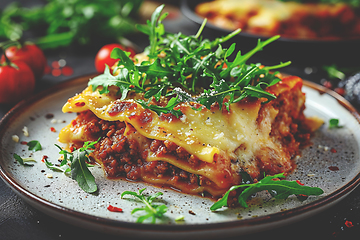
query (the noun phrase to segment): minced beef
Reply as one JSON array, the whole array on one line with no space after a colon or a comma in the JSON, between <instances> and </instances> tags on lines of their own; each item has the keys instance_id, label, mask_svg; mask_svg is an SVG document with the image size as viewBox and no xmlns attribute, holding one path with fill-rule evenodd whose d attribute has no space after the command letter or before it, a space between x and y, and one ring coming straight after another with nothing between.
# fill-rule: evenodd
<instances>
[{"instance_id":1,"label":"minced beef","mask_svg":"<svg viewBox=\"0 0 360 240\"><path fill-rule=\"evenodd\" d=\"M86 135L93 141L101 137L100 141L95 146L96 148L93 153L94 157L102 162L105 172L109 178L115 178L124 177L131 180L140 180L143 174L157 178L161 178L166 177L173 180L183 181L191 185L198 185L200 182L204 184L210 184L209 180L201 176L187 172L164 161L146 161L147 153L149 149L153 152L160 156L164 154L170 154L176 156L178 160L186 161L193 167L199 166L200 160L195 156L190 154L183 148L168 140L163 141L159 140L147 139L150 148L140 152L140 147L138 142L124 135L126 123L118 121L107 121L99 119L90 110L79 114L72 124L84 127Z\"/></svg>"}]
</instances>

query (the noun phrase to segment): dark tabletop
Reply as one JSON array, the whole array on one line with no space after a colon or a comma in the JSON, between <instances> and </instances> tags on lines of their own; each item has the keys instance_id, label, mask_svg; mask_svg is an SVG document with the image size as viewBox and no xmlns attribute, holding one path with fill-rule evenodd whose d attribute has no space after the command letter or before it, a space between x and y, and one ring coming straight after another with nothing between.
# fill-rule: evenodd
<instances>
[{"instance_id":1,"label":"dark tabletop","mask_svg":"<svg viewBox=\"0 0 360 240\"><path fill-rule=\"evenodd\" d=\"M104 238L111 239L118 239L121 237L108 235L77 227L58 220L41 212L27 204L19 197L6 185L4 181L0 180L0 240L20 240L27 239L46 240L65 239L69 240L76 239L88 239L88 240ZM290 238L295 237L307 239L358 239L360 235L360 188L357 188L352 192L339 203L312 217L296 223L278 228L246 236L255 239L262 239L268 237L273 237ZM37 92L61 82L87 74L95 73L94 62L95 55L98 49L88 49L84 51L73 49L70 47L56 51L49 51L45 52L49 65L60 59L65 59L68 67L69 65L73 70L71 76L60 76L56 77L48 74L38 81ZM298 75L306 79L320 83L324 77L317 71L321 67L321 63L313 63L309 64L305 61L294 64L284 70L285 72ZM175 12L170 19L165 21L166 28L174 32L180 31L187 34L195 34L198 28L198 25L187 19L179 12ZM130 39L137 44L140 48L144 47L144 37L134 36ZM4 105L0 105L0 117L1 119L12 106ZM0 8L4 7L8 1L1 0L0 4ZM24 1L28 4L31 2L42 2L40 1ZM206 33L211 37L212 31ZM238 239L241 237L231 238Z\"/></svg>"}]
</instances>

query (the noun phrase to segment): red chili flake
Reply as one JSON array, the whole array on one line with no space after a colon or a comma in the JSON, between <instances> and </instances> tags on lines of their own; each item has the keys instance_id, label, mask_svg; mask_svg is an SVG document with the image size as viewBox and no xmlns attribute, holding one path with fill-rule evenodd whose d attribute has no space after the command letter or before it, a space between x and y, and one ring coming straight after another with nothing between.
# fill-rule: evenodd
<instances>
[{"instance_id":1,"label":"red chili flake","mask_svg":"<svg viewBox=\"0 0 360 240\"><path fill-rule=\"evenodd\" d=\"M27 145L29 143L25 141L21 141L20 144L25 145Z\"/></svg>"},{"instance_id":2,"label":"red chili flake","mask_svg":"<svg viewBox=\"0 0 360 240\"><path fill-rule=\"evenodd\" d=\"M323 84L324 87L331 89L332 87L332 83L329 81L324 81Z\"/></svg>"},{"instance_id":3,"label":"red chili flake","mask_svg":"<svg viewBox=\"0 0 360 240\"><path fill-rule=\"evenodd\" d=\"M66 66L62 68L61 71L64 76L70 76L72 75L74 71L72 70L74 69L69 66Z\"/></svg>"},{"instance_id":4,"label":"red chili flake","mask_svg":"<svg viewBox=\"0 0 360 240\"><path fill-rule=\"evenodd\" d=\"M48 159L48 156L44 155L43 156L41 160L43 162L45 162L45 159Z\"/></svg>"},{"instance_id":5,"label":"red chili flake","mask_svg":"<svg viewBox=\"0 0 360 240\"><path fill-rule=\"evenodd\" d=\"M332 147L330 151L333 153L337 153L337 150L333 148Z\"/></svg>"},{"instance_id":6,"label":"red chili flake","mask_svg":"<svg viewBox=\"0 0 360 240\"><path fill-rule=\"evenodd\" d=\"M75 148L74 146L71 146L69 150L71 151L69 152L73 152Z\"/></svg>"},{"instance_id":7,"label":"red chili flake","mask_svg":"<svg viewBox=\"0 0 360 240\"><path fill-rule=\"evenodd\" d=\"M345 223L346 227L350 228L354 226L352 222L350 221L345 221Z\"/></svg>"},{"instance_id":8,"label":"red chili flake","mask_svg":"<svg viewBox=\"0 0 360 240\"><path fill-rule=\"evenodd\" d=\"M56 129L53 127L50 128L51 132L56 132Z\"/></svg>"},{"instance_id":9,"label":"red chili flake","mask_svg":"<svg viewBox=\"0 0 360 240\"><path fill-rule=\"evenodd\" d=\"M123 212L123 210L121 208L115 207L111 205L110 204L107 208L109 211L114 212Z\"/></svg>"},{"instance_id":10,"label":"red chili flake","mask_svg":"<svg viewBox=\"0 0 360 240\"><path fill-rule=\"evenodd\" d=\"M308 195L300 194L299 194L297 195L301 197L306 197L307 199ZM302 185L304 185L303 183Z\"/></svg>"},{"instance_id":11,"label":"red chili flake","mask_svg":"<svg viewBox=\"0 0 360 240\"><path fill-rule=\"evenodd\" d=\"M77 102L76 101L75 106L80 107L85 106L85 102Z\"/></svg>"},{"instance_id":12,"label":"red chili flake","mask_svg":"<svg viewBox=\"0 0 360 240\"><path fill-rule=\"evenodd\" d=\"M72 121L71 123L73 127L74 126L78 123L77 122L75 119L73 120Z\"/></svg>"},{"instance_id":13,"label":"red chili flake","mask_svg":"<svg viewBox=\"0 0 360 240\"><path fill-rule=\"evenodd\" d=\"M304 184L299 181L301 180L296 180L296 181L299 185L303 186Z\"/></svg>"},{"instance_id":14,"label":"red chili flake","mask_svg":"<svg viewBox=\"0 0 360 240\"><path fill-rule=\"evenodd\" d=\"M335 88L334 91L339 94L343 96L345 95L345 89L343 88Z\"/></svg>"},{"instance_id":15,"label":"red chili flake","mask_svg":"<svg viewBox=\"0 0 360 240\"><path fill-rule=\"evenodd\" d=\"M336 166L332 166L328 167L329 169L329 170L333 171L337 171L340 169Z\"/></svg>"}]
</instances>

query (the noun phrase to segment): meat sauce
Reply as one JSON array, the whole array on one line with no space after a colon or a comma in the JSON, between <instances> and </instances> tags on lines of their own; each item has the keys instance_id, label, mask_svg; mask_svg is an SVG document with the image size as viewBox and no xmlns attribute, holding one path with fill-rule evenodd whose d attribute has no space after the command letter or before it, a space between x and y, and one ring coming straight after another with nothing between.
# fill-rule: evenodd
<instances>
[{"instance_id":1,"label":"meat sauce","mask_svg":"<svg viewBox=\"0 0 360 240\"><path fill-rule=\"evenodd\" d=\"M184 192L191 192L190 189L194 189L201 185L214 185L211 181L205 177L187 172L167 162L161 161L145 161L149 150L159 156L170 154L174 156L179 160L185 162L194 168L199 167L203 162L193 155L189 154L185 149L168 140L163 141L148 139L146 143L149 147L142 151L137 140L131 139L130 135L135 133L124 132L127 126L124 122L116 121L107 121L99 119L90 110L79 114L73 122L74 127L83 126L86 135L90 141L94 141L103 136L95 146L96 148L93 153L92 157L96 159L100 159L108 178L112 179L123 178L134 181L138 180L155 179L166 179L173 183L177 183L181 182L181 184L171 184L184 186L188 185L189 189L180 189ZM136 131L130 124L130 131ZM82 145L79 143L77 147Z\"/></svg>"}]
</instances>

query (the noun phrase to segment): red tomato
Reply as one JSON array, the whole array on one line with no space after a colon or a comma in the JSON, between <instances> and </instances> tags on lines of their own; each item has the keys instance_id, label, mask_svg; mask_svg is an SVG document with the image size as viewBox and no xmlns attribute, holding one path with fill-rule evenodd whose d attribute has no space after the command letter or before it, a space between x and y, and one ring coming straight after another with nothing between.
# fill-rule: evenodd
<instances>
[{"instance_id":1,"label":"red tomato","mask_svg":"<svg viewBox=\"0 0 360 240\"><path fill-rule=\"evenodd\" d=\"M0 66L0 103L15 103L21 100L30 95L33 91L35 87L35 80L33 72L31 68L25 63L21 61L14 61L11 63L5 63Z\"/></svg>"},{"instance_id":2,"label":"red tomato","mask_svg":"<svg viewBox=\"0 0 360 240\"><path fill-rule=\"evenodd\" d=\"M10 46L10 47L6 49L5 53L6 55L10 61L22 61L26 63L32 70L36 79L38 79L42 77L44 73L45 68L47 64L47 61L45 56L42 50L34 44L25 44L20 48L17 46ZM4 61L4 58L2 58L2 61Z\"/></svg>"},{"instance_id":3,"label":"red tomato","mask_svg":"<svg viewBox=\"0 0 360 240\"><path fill-rule=\"evenodd\" d=\"M112 67L117 61L117 59L112 59L110 56L111 53L114 48L119 48L123 50L124 51L130 52L130 57L136 56L135 55L136 53L135 52L132 48L128 47L125 47L119 44L115 43L111 44L108 44L102 47L98 52L95 58L95 67L97 71L97 72L101 73L104 72L105 68L105 64L106 64L110 67Z\"/></svg>"}]
</instances>

